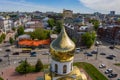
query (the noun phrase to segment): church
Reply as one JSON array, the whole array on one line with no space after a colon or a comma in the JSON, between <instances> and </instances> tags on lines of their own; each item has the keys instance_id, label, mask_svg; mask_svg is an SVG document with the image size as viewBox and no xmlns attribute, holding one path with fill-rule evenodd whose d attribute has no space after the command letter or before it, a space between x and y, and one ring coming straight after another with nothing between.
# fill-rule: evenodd
<instances>
[{"instance_id":1,"label":"church","mask_svg":"<svg viewBox=\"0 0 120 80\"><path fill-rule=\"evenodd\" d=\"M44 77L45 80L87 80L87 79L86 75L82 72L81 72L79 68L75 66L73 66L74 53L75 49L76 48L74 43L68 36L66 32L64 27L63 27L58 37L58 38L53 41L52 42L50 45L51 62L50 66L49 71L46 71Z\"/></svg>"}]
</instances>

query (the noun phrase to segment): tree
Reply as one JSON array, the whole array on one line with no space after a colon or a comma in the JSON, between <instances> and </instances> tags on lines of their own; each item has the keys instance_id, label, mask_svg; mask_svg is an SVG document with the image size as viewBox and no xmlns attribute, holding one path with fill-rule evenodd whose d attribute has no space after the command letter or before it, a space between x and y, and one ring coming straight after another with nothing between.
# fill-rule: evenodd
<instances>
[{"instance_id":1,"label":"tree","mask_svg":"<svg viewBox=\"0 0 120 80\"><path fill-rule=\"evenodd\" d=\"M20 26L17 31L18 36L24 34L24 27L22 26Z\"/></svg>"},{"instance_id":2,"label":"tree","mask_svg":"<svg viewBox=\"0 0 120 80\"><path fill-rule=\"evenodd\" d=\"M17 29L14 27L12 27L12 30L15 31Z\"/></svg>"},{"instance_id":3,"label":"tree","mask_svg":"<svg viewBox=\"0 0 120 80\"><path fill-rule=\"evenodd\" d=\"M14 40L11 36L9 39L9 43L12 44L14 43Z\"/></svg>"},{"instance_id":4,"label":"tree","mask_svg":"<svg viewBox=\"0 0 120 80\"><path fill-rule=\"evenodd\" d=\"M35 66L35 71L38 72L42 70L43 69L43 65L40 59L39 58Z\"/></svg>"},{"instance_id":5,"label":"tree","mask_svg":"<svg viewBox=\"0 0 120 80\"><path fill-rule=\"evenodd\" d=\"M4 79L0 77L0 80L4 80Z\"/></svg>"},{"instance_id":6,"label":"tree","mask_svg":"<svg viewBox=\"0 0 120 80\"><path fill-rule=\"evenodd\" d=\"M48 20L48 24L50 28L51 27L52 30L55 25L54 19L52 18Z\"/></svg>"},{"instance_id":7,"label":"tree","mask_svg":"<svg viewBox=\"0 0 120 80\"><path fill-rule=\"evenodd\" d=\"M93 45L95 40L96 36L95 32L91 32L90 34L90 32L86 32L86 33L82 35L82 41L84 44L85 45L89 48Z\"/></svg>"},{"instance_id":8,"label":"tree","mask_svg":"<svg viewBox=\"0 0 120 80\"><path fill-rule=\"evenodd\" d=\"M61 32L62 26L62 22L60 21L56 21L56 25L55 23L56 26L54 31L58 34Z\"/></svg>"},{"instance_id":9,"label":"tree","mask_svg":"<svg viewBox=\"0 0 120 80\"><path fill-rule=\"evenodd\" d=\"M25 74L31 72L31 65L27 62L27 58L24 62L23 60L22 63L17 67L16 67L15 71L21 74Z\"/></svg>"},{"instance_id":10,"label":"tree","mask_svg":"<svg viewBox=\"0 0 120 80\"><path fill-rule=\"evenodd\" d=\"M0 44L6 37L5 33L4 35L3 33L0 37Z\"/></svg>"},{"instance_id":11,"label":"tree","mask_svg":"<svg viewBox=\"0 0 120 80\"><path fill-rule=\"evenodd\" d=\"M92 23L95 30L96 32L98 28L100 23L99 22L98 20L94 19L93 19L88 22Z\"/></svg>"},{"instance_id":12,"label":"tree","mask_svg":"<svg viewBox=\"0 0 120 80\"><path fill-rule=\"evenodd\" d=\"M5 39L6 37L6 35L4 33L1 35L2 39Z\"/></svg>"}]
</instances>

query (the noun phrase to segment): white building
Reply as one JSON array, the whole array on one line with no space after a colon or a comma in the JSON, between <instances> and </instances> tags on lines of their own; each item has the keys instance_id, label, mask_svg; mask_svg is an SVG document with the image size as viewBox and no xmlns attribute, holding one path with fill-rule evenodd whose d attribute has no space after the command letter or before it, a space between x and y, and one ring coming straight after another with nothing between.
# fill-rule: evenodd
<instances>
[{"instance_id":1,"label":"white building","mask_svg":"<svg viewBox=\"0 0 120 80\"><path fill-rule=\"evenodd\" d=\"M10 18L6 18L2 16L0 16L0 29L4 32L6 33L7 32L11 31L11 29L13 25L13 21L11 20L8 19Z\"/></svg>"}]
</instances>

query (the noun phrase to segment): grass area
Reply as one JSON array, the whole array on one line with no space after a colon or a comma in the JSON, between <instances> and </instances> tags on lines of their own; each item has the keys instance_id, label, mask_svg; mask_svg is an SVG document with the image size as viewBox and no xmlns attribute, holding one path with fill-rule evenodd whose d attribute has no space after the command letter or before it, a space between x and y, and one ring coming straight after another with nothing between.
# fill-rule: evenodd
<instances>
[{"instance_id":1,"label":"grass area","mask_svg":"<svg viewBox=\"0 0 120 80\"><path fill-rule=\"evenodd\" d=\"M117 63L113 64L120 67L120 63Z\"/></svg>"},{"instance_id":2,"label":"grass area","mask_svg":"<svg viewBox=\"0 0 120 80\"><path fill-rule=\"evenodd\" d=\"M88 74L88 76L89 74L92 79L93 80L108 80L101 72L96 69L98 68L96 68L91 64L84 62L78 62L74 63L74 66L80 67L84 69Z\"/></svg>"}]
</instances>

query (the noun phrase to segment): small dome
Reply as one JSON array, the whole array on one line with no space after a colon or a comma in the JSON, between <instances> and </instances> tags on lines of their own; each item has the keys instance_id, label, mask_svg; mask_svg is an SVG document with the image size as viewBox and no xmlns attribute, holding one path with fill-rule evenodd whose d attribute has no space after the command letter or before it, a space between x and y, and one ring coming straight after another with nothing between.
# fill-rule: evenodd
<instances>
[{"instance_id":1,"label":"small dome","mask_svg":"<svg viewBox=\"0 0 120 80\"><path fill-rule=\"evenodd\" d=\"M64 26L63 29L62 29L60 34L59 34L58 38L53 41L50 45L50 52L52 56L53 59L59 61L68 61L72 60L74 55L75 45L73 41L69 38L66 32Z\"/></svg>"}]
</instances>

